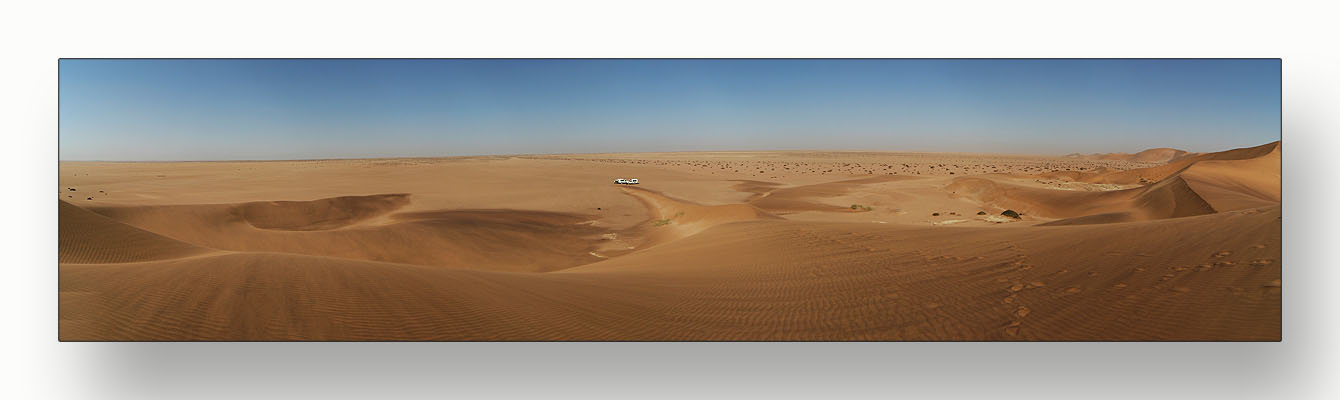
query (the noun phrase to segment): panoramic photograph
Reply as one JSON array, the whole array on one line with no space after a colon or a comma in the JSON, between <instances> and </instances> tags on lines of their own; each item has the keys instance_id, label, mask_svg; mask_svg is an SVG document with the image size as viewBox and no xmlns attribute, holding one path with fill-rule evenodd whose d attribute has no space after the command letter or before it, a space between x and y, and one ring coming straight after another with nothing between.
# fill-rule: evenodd
<instances>
[{"instance_id":1,"label":"panoramic photograph","mask_svg":"<svg viewBox=\"0 0 1340 400\"><path fill-rule=\"evenodd\" d=\"M60 59L59 64L58 340L64 341L1278 341L1282 340L1281 61L1277 59Z\"/></svg>"}]
</instances>

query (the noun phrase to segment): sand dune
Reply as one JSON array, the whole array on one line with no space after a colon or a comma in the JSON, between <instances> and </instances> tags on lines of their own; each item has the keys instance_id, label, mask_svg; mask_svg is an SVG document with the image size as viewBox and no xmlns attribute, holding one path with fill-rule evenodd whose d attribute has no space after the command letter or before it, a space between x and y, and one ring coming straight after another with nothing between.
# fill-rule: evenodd
<instances>
[{"instance_id":1,"label":"sand dune","mask_svg":"<svg viewBox=\"0 0 1340 400\"><path fill-rule=\"evenodd\" d=\"M351 196L302 202L296 201L237 204L90 208L95 212L125 223L180 241L208 248L242 252L277 252L433 266L452 266L482 269L538 272L555 270L599 260L588 253L596 248L603 230L584 224L592 217L574 214L519 210L440 210L405 212L386 215L384 220L373 224L370 216L408 204L410 195ZM293 210L296 215L280 214L272 218L277 209Z\"/></svg>"},{"instance_id":2,"label":"sand dune","mask_svg":"<svg viewBox=\"0 0 1340 400\"><path fill-rule=\"evenodd\" d=\"M1183 150L1168 148L1155 148L1141 151L1133 154L1127 153L1116 153L1094 154L1083 155L1083 154L1071 154L1066 157L1096 160L1116 160L1136 162L1155 163L1165 163L1196 155Z\"/></svg>"},{"instance_id":3,"label":"sand dune","mask_svg":"<svg viewBox=\"0 0 1340 400\"><path fill-rule=\"evenodd\" d=\"M1148 228L1126 224L1117 229L1084 227L1046 229L1039 235L1019 235L1018 229L890 229L874 225L793 223L771 220L719 225L698 235L604 262L550 274L517 274L268 253L228 254L202 258L113 265L73 264L62 266L61 292L83 294L62 307L62 337L67 340L195 340L1033 340L1270 340L1278 337L1278 289L1270 284L1279 277L1277 208L1251 214L1222 214L1167 221L1162 232L1211 227L1230 222L1259 227L1252 231L1205 230L1208 234L1191 241L1138 233ZM1093 254L1073 252L1076 245L1089 246Z\"/></svg>"},{"instance_id":4,"label":"sand dune","mask_svg":"<svg viewBox=\"0 0 1340 400\"><path fill-rule=\"evenodd\" d=\"M1081 181L1100 182L1116 180L1129 181L1132 177L1150 183L1143 187L1102 192L1079 192L1057 191L1000 182L986 178L959 178L946 188L957 194L971 196L979 201L997 204L1017 204L1021 210L1046 217L1068 219L1064 221L1055 221L1050 225L1117 222L1183 217L1274 205L1280 202L1280 159L1279 146L1277 142L1258 147L1197 155L1169 165L1081 177ZM1047 174L1054 179L1059 174Z\"/></svg>"},{"instance_id":5,"label":"sand dune","mask_svg":"<svg viewBox=\"0 0 1340 400\"><path fill-rule=\"evenodd\" d=\"M63 163L60 211L60 339L65 340L1279 340L1281 294L1279 144L1196 155L1153 167L1124 161L895 153L759 152L579 155L417 160L161 164ZM644 184L632 187L609 184L611 177L639 177ZM1006 208L1025 213L1020 221L998 216ZM66 187L101 195L75 200Z\"/></svg>"},{"instance_id":6,"label":"sand dune","mask_svg":"<svg viewBox=\"0 0 1340 400\"><path fill-rule=\"evenodd\" d=\"M1192 155L1175 160L1163 165L1145 168L1132 169L1105 173L1083 174L1075 180L1094 183L1104 183L1127 184L1155 182L1165 179L1178 173L1192 165L1204 161L1225 161L1257 159L1264 157L1269 158L1273 152L1278 160L1280 141L1250 148L1235 149L1226 151ZM1278 166L1273 167L1278 171Z\"/></svg>"}]
</instances>

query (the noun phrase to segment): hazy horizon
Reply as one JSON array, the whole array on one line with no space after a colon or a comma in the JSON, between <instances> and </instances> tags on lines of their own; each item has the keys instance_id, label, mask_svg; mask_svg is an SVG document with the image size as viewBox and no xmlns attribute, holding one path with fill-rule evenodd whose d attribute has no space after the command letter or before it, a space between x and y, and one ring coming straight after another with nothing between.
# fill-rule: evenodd
<instances>
[{"instance_id":1,"label":"hazy horizon","mask_svg":"<svg viewBox=\"0 0 1340 400\"><path fill-rule=\"evenodd\" d=\"M892 59L812 60L552 60L474 60L384 59L354 60L92 60L60 60L60 160L65 161L175 161L422 157L516 154L780 150L909 151L1035 154L1133 152L1162 146L1204 153L1280 141L1280 63L1279 59L1107 60Z\"/></svg>"}]
</instances>

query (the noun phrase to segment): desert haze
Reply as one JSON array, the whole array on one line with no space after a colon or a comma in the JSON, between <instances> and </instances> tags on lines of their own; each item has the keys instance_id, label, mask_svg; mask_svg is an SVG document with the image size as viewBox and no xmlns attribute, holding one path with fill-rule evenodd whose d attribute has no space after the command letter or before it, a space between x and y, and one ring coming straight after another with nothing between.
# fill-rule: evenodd
<instances>
[{"instance_id":1,"label":"desert haze","mask_svg":"<svg viewBox=\"0 0 1340 400\"><path fill-rule=\"evenodd\" d=\"M528 155L437 158L226 162L61 162L59 174L59 338L67 341L268 340L899 340L936 341L1281 340L1281 229L1280 142L1247 148L1201 153L1162 148L1143 152L1058 156L928 153L798 151ZM639 185L615 185L616 178L639 178Z\"/></svg>"}]
</instances>

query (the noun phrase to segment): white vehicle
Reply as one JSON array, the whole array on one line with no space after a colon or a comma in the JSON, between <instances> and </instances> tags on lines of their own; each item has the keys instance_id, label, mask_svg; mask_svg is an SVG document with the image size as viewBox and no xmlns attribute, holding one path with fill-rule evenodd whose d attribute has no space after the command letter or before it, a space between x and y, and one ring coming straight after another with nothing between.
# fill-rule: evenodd
<instances>
[{"instance_id":1,"label":"white vehicle","mask_svg":"<svg viewBox=\"0 0 1340 400\"><path fill-rule=\"evenodd\" d=\"M639 183L637 178L629 179L624 179L620 178L622 179L616 179L615 182L617 184L624 184L635 185Z\"/></svg>"},{"instance_id":2,"label":"white vehicle","mask_svg":"<svg viewBox=\"0 0 1340 400\"><path fill-rule=\"evenodd\" d=\"M639 183L638 179L634 178L630 179L628 179L626 183L631 185L635 185Z\"/></svg>"}]
</instances>

